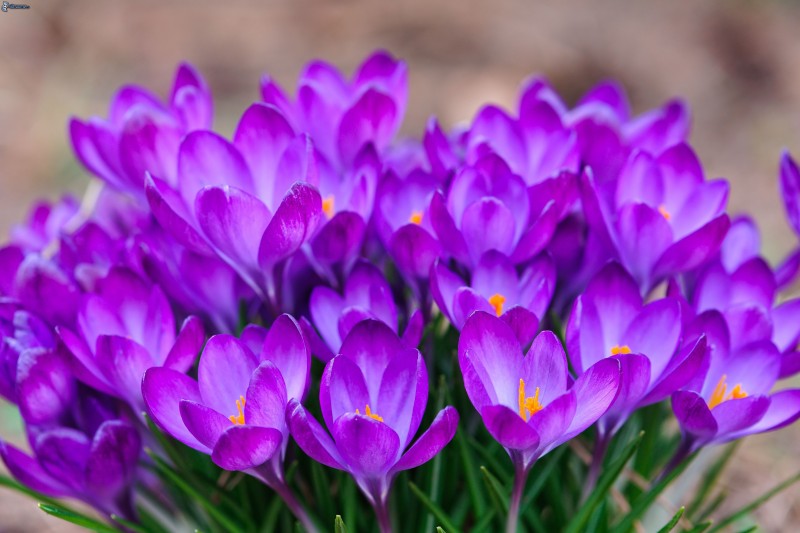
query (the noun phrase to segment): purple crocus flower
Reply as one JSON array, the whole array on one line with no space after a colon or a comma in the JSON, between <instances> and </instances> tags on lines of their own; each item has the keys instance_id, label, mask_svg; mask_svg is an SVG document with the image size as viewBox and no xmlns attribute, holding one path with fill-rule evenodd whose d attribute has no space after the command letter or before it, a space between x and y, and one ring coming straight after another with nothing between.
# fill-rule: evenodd
<instances>
[{"instance_id":1,"label":"purple crocus flower","mask_svg":"<svg viewBox=\"0 0 800 533\"><path fill-rule=\"evenodd\" d=\"M696 317L687 333L689 340L701 333L707 336L711 355L708 371L686 386L672 395L672 406L682 430L683 442L671 464L677 464L685 455L693 452L703 446L727 442L747 435L778 429L800 418L800 388L771 392L779 376L782 355L770 340L759 340L734 349L730 343L730 332L723 316L716 311L708 311Z\"/></svg>"},{"instance_id":2,"label":"purple crocus flower","mask_svg":"<svg viewBox=\"0 0 800 533\"><path fill-rule=\"evenodd\" d=\"M51 328L35 315L21 308L19 304L10 301L0 300L0 395L16 405L20 400L17 388L21 360L23 368L30 368L30 363L27 358L32 352L47 351L57 348L55 336Z\"/></svg>"},{"instance_id":3,"label":"purple crocus flower","mask_svg":"<svg viewBox=\"0 0 800 533\"><path fill-rule=\"evenodd\" d=\"M398 322L398 314L390 286L378 268L365 261L360 261L355 267L345 283L343 295L328 287L318 286L311 293L309 308L311 320L319 334L317 336L306 320L302 322L311 341L312 351L325 363L339 353L343 340L357 323L367 319L381 320L397 334ZM403 343L409 348L416 348L421 340L423 325L420 310L411 315L402 338Z\"/></svg>"},{"instance_id":4,"label":"purple crocus flower","mask_svg":"<svg viewBox=\"0 0 800 533\"><path fill-rule=\"evenodd\" d=\"M236 130L233 143L210 131L194 131L181 141L177 157L177 183L174 187L153 172L146 181L146 192L153 214L162 226L190 250L207 255L216 254L236 271L262 299L275 305L280 291L277 285L276 266L294 253L313 236L322 216L322 200L318 191L308 183L317 183L314 149L307 136L296 134L284 116L273 106L254 104L244 114Z\"/></svg>"},{"instance_id":5,"label":"purple crocus flower","mask_svg":"<svg viewBox=\"0 0 800 533\"><path fill-rule=\"evenodd\" d=\"M266 333L259 329L249 331L241 340L226 334L211 337L204 348L199 364L197 381L172 368L158 367L147 370L141 385L142 394L149 414L158 426L171 436L192 448L209 455L216 465L227 470L241 470L257 478L275 490L310 532L317 530L286 484L283 469L283 461L289 435L284 415L288 399L303 399L308 387L310 360L309 348L296 321L288 315L280 315ZM249 341L260 340L260 351L257 356L249 347L254 342L245 342L245 336Z\"/></svg>"},{"instance_id":6,"label":"purple crocus flower","mask_svg":"<svg viewBox=\"0 0 800 533\"><path fill-rule=\"evenodd\" d=\"M556 273L551 259L546 254L538 257L519 275L510 260L500 252L490 251L484 254L473 271L470 285L439 261L432 267L431 280L431 290L435 301L444 315L460 331L469 316L477 310L493 313L511 326L522 346L529 345L536 333L540 319L544 317L555 289Z\"/></svg>"},{"instance_id":7,"label":"purple crocus flower","mask_svg":"<svg viewBox=\"0 0 800 533\"><path fill-rule=\"evenodd\" d=\"M134 273L126 269L114 268L98 285L97 292L84 295L77 316L77 333L66 327L57 328L60 338L72 355L72 367L78 379L104 393L123 399L138 413L143 411L141 380L147 368L164 366L183 372L193 364L205 338L201 321L194 317L187 318L176 337L175 319L168 301L159 286L149 286Z\"/></svg>"},{"instance_id":8,"label":"purple crocus flower","mask_svg":"<svg viewBox=\"0 0 800 533\"><path fill-rule=\"evenodd\" d=\"M154 95L145 89L137 86L126 86L119 90L111 102L108 119L93 117L84 122L74 117L70 123L70 135L75 153L81 163L91 172L116 189L143 198L143 187L146 170L172 184L176 184L177 174L176 157L182 137L190 131L210 128L213 113L211 95L204 79L189 65L184 63L179 66L168 104L164 104Z\"/></svg>"},{"instance_id":9,"label":"purple crocus flower","mask_svg":"<svg viewBox=\"0 0 800 533\"><path fill-rule=\"evenodd\" d=\"M633 152L609 189L592 177L592 172L585 172L581 179L582 196L585 215L593 229L602 239L612 258L618 259L633 276L643 292L647 292L664 278L696 268L715 257L730 225L728 217L724 212L728 194L728 183L723 180L706 181L698 159L688 145L678 144L656 158L645 152Z\"/></svg>"},{"instance_id":10,"label":"purple crocus flower","mask_svg":"<svg viewBox=\"0 0 800 533\"><path fill-rule=\"evenodd\" d=\"M565 351L554 333L545 331L536 336L526 356L512 329L503 320L483 311L476 311L467 321L462 331L458 349L460 365L467 393L489 432L507 451L515 467L515 480L506 531L515 532L521 496L528 473L537 459L582 432L601 417L613 402L621 386L620 361L614 358L603 359L587 368L571 387Z\"/></svg>"},{"instance_id":11,"label":"purple crocus flower","mask_svg":"<svg viewBox=\"0 0 800 533\"><path fill-rule=\"evenodd\" d=\"M42 252L58 240L64 230L79 218L79 204L73 196L66 195L57 202L51 204L47 202L40 202L35 204L28 217L26 223L16 225L11 229L10 243L19 246L27 252Z\"/></svg>"},{"instance_id":12,"label":"purple crocus flower","mask_svg":"<svg viewBox=\"0 0 800 533\"><path fill-rule=\"evenodd\" d=\"M706 338L698 338L684 346L680 345L682 331L681 304L679 299L670 297L654 300L645 305L634 280L619 264L611 262L601 270L589 284L585 292L576 299L566 329L566 339L572 365L578 377L599 361L616 358L622 368L618 395L611 407L598 421L594 453L587 480L585 495L593 488L599 474L609 442L634 411L644 406L661 401L689 382L708 365Z\"/></svg>"},{"instance_id":13,"label":"purple crocus flower","mask_svg":"<svg viewBox=\"0 0 800 533\"><path fill-rule=\"evenodd\" d=\"M779 172L779 183L780 191L789 225L800 240L800 168L786 149L781 156ZM800 245L780 264L776 271L776 279L780 288L790 285L796 278L800 270Z\"/></svg>"},{"instance_id":14,"label":"purple crocus flower","mask_svg":"<svg viewBox=\"0 0 800 533\"><path fill-rule=\"evenodd\" d=\"M308 133L324 156L325 163L337 172L350 166L366 144L373 144L380 154L385 150L398 130L404 116L407 99L407 65L380 50L365 60L350 80L346 80L336 68L322 61L314 61L308 65L298 81L297 101L291 101L280 87L268 76L262 77L261 90L263 101L279 109L297 131Z\"/></svg>"},{"instance_id":15,"label":"purple crocus flower","mask_svg":"<svg viewBox=\"0 0 800 533\"><path fill-rule=\"evenodd\" d=\"M320 388L320 406L329 434L296 399L287 406L287 419L293 436L302 450L317 461L330 467L349 472L376 511L382 531L391 531L386 505L392 481L398 472L417 467L434 457L455 435L458 419L457 411L450 405L439 412L428 429L409 447L419 427L428 399L428 377L424 359L418 350L407 347L385 323L375 320L365 320L356 325L344 341L340 353L326 365Z\"/></svg>"}]
</instances>

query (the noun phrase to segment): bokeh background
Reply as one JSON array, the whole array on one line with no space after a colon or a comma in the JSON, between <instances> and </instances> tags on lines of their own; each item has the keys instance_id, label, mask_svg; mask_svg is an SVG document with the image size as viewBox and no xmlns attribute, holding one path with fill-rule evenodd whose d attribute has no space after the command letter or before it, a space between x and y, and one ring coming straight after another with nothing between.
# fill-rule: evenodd
<instances>
[{"instance_id":1,"label":"bokeh background","mask_svg":"<svg viewBox=\"0 0 800 533\"><path fill-rule=\"evenodd\" d=\"M435 113L448 126L470 119L483 102L514 106L517 86L531 73L546 74L568 101L574 102L586 89L604 78L618 78L628 89L634 112L640 112L677 95L687 99L693 111L693 142L710 177L722 176L732 181L731 212L750 211L763 230L765 255L774 265L797 243L784 219L777 191L777 161L784 146L800 156L800 3L787 1L750 1L650 0L646 2L574 0L449 0L209 1L205 0L113 2L73 0L24 0L32 9L0 13L0 232L4 237L13 223L25 216L29 204L38 197L55 198L65 189L79 195L90 179L73 158L65 132L69 116L105 115L109 99L118 86L131 82L147 86L164 96L170 88L175 65L185 59L199 67L215 92L216 126L230 135L241 112L258 97L258 77L267 72L291 90L302 64L313 58L324 58L350 72L373 48L386 48L410 64L410 100L403 134L420 135L427 117ZM732 507L748 501L800 468L800 426L775 434L748 438L723 481ZM0 489L0 531L66 531L64 524L45 517L32 502ZM792 531L800 521L800 487L773 499L757 516L764 531ZM13 411L6 406L0 413L0 433L22 441Z\"/></svg>"}]
</instances>

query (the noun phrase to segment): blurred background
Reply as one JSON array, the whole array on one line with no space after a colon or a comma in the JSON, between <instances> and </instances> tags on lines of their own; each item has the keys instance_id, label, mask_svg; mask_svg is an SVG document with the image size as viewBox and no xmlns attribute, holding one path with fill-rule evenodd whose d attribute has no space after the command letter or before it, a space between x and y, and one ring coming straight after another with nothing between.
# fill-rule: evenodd
<instances>
[{"instance_id":1,"label":"blurred background","mask_svg":"<svg viewBox=\"0 0 800 533\"><path fill-rule=\"evenodd\" d=\"M782 147L800 155L800 3L789 1L749 1L651 0L647 2L574 0L535 2L523 0L423 0L235 1L123 2L24 0L32 9L0 13L0 232L4 237L13 223L24 217L31 202L40 197L54 199L67 189L80 196L89 179L72 157L65 129L69 116L105 116L111 95L123 83L141 83L163 96L169 91L177 62L187 59L199 68L214 91L217 129L229 136L243 110L258 97L258 77L267 72L292 91L302 64L313 58L323 58L350 72L373 48L385 48L410 63L410 100L403 134L420 135L428 116L436 114L447 127L470 119L483 102L514 106L518 85L531 73L545 74L570 103L601 79L615 77L628 89L634 112L641 112L677 95L686 99L694 112L692 141L710 177L724 176L732 182L731 212L750 211L763 231L765 257L776 264L796 243L786 223L777 190L777 163ZM800 468L800 425L775 434L746 439L724 480L731 508L746 503ZM66 531L64 524L45 517L34 504L0 488L0 531ZM774 499L756 515L764 531L787 531L800 520L800 488L791 489ZM21 440L12 409L0 411L0 433Z\"/></svg>"}]
</instances>

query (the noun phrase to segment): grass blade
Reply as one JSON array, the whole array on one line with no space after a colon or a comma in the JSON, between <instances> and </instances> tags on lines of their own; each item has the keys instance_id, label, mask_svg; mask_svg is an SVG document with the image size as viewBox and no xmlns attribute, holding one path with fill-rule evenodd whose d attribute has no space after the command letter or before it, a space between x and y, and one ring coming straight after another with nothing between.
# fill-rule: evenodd
<instances>
[{"instance_id":1,"label":"grass blade","mask_svg":"<svg viewBox=\"0 0 800 533\"><path fill-rule=\"evenodd\" d=\"M347 533L347 529L341 516L342 515L336 515L335 518L334 525L334 529L335 533Z\"/></svg>"},{"instance_id":2,"label":"grass blade","mask_svg":"<svg viewBox=\"0 0 800 533\"><path fill-rule=\"evenodd\" d=\"M119 533L116 529L111 526L98 521L81 514L60 506L47 503L40 503L39 508L46 513L60 519L99 533Z\"/></svg>"},{"instance_id":3,"label":"grass blade","mask_svg":"<svg viewBox=\"0 0 800 533\"><path fill-rule=\"evenodd\" d=\"M738 447L739 440L727 446L723 452L706 472L702 479L701 483L697 490L695 495L687 510L688 516L694 517L704 504L720 475Z\"/></svg>"},{"instance_id":4,"label":"grass blade","mask_svg":"<svg viewBox=\"0 0 800 533\"><path fill-rule=\"evenodd\" d=\"M124 518L117 515L112 514L111 519L116 522L123 526L127 529L135 533L151 533L151 531L139 524L129 521Z\"/></svg>"},{"instance_id":5,"label":"grass blade","mask_svg":"<svg viewBox=\"0 0 800 533\"><path fill-rule=\"evenodd\" d=\"M447 513L443 511L440 507L430 500L427 495L412 482L409 482L409 487L422 503L434 516L447 531L451 533L460 533L460 530L451 522Z\"/></svg>"},{"instance_id":6,"label":"grass blade","mask_svg":"<svg viewBox=\"0 0 800 533\"><path fill-rule=\"evenodd\" d=\"M685 511L685 507L681 507L675 514L669 522L658 531L658 533L669 533L673 530L680 520L683 515Z\"/></svg>"}]
</instances>

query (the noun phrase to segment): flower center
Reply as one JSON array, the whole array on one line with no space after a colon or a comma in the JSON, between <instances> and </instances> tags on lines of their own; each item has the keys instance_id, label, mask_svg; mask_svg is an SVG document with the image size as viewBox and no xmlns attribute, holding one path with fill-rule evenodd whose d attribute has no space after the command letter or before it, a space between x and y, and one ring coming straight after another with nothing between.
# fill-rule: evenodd
<instances>
[{"instance_id":1,"label":"flower center","mask_svg":"<svg viewBox=\"0 0 800 533\"><path fill-rule=\"evenodd\" d=\"M330 195L322 200L322 209L325 214L329 219L333 217L335 210L335 199L334 195Z\"/></svg>"},{"instance_id":2,"label":"flower center","mask_svg":"<svg viewBox=\"0 0 800 533\"><path fill-rule=\"evenodd\" d=\"M525 392L525 383L523 379L520 379L519 390L519 414L527 423L528 416L532 416L543 409L544 407L539 400L540 387L536 387L534 397L526 397Z\"/></svg>"},{"instance_id":3,"label":"flower center","mask_svg":"<svg viewBox=\"0 0 800 533\"><path fill-rule=\"evenodd\" d=\"M421 224L423 219L423 215L424 215L422 211L413 211L410 216L409 221L414 224L419 225Z\"/></svg>"},{"instance_id":4,"label":"flower center","mask_svg":"<svg viewBox=\"0 0 800 533\"><path fill-rule=\"evenodd\" d=\"M709 409L712 409L724 402L728 400L744 398L748 396L740 384L736 384L728 395L726 382L727 376L723 374L714 389L708 402Z\"/></svg>"},{"instance_id":5,"label":"flower center","mask_svg":"<svg viewBox=\"0 0 800 533\"><path fill-rule=\"evenodd\" d=\"M669 211L662 205L658 207L659 214L660 213L668 222L671 218L671 215Z\"/></svg>"},{"instance_id":6,"label":"flower center","mask_svg":"<svg viewBox=\"0 0 800 533\"><path fill-rule=\"evenodd\" d=\"M365 415L371 418L380 422L384 421L383 417L382 417L377 414L372 412L369 405L367 403L365 411ZM355 412L360 415L361 414L359 409L357 408Z\"/></svg>"},{"instance_id":7,"label":"flower center","mask_svg":"<svg viewBox=\"0 0 800 533\"><path fill-rule=\"evenodd\" d=\"M506 298L502 295L498 293L493 294L488 300L490 304L494 309L497 316L501 316L503 312L503 308Z\"/></svg>"},{"instance_id":8,"label":"flower center","mask_svg":"<svg viewBox=\"0 0 800 533\"><path fill-rule=\"evenodd\" d=\"M236 399L237 415L233 415L229 416L229 420L235 425L245 425L245 419L243 410L245 406L245 397L241 395L237 401Z\"/></svg>"},{"instance_id":9,"label":"flower center","mask_svg":"<svg viewBox=\"0 0 800 533\"><path fill-rule=\"evenodd\" d=\"M611 355L630 354L631 350L629 346L625 345L619 346L620 345L616 345L611 348Z\"/></svg>"}]
</instances>

